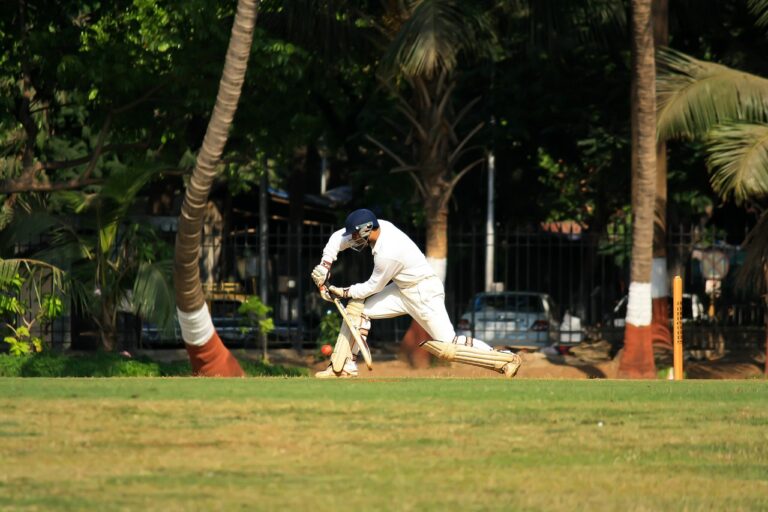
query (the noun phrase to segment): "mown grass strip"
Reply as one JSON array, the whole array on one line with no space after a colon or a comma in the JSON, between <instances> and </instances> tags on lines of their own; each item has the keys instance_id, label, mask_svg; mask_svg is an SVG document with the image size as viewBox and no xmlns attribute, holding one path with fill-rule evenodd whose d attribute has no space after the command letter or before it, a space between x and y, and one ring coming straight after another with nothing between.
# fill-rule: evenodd
<instances>
[{"instance_id":1,"label":"mown grass strip","mask_svg":"<svg viewBox=\"0 0 768 512\"><path fill-rule=\"evenodd\" d=\"M305 378L192 379L188 378L118 379L0 379L0 509L97 510L179 510L183 509L316 510L589 510L760 510L768 508L768 384L764 381L687 381L683 382L444 380L440 379L324 382Z\"/></svg>"}]
</instances>

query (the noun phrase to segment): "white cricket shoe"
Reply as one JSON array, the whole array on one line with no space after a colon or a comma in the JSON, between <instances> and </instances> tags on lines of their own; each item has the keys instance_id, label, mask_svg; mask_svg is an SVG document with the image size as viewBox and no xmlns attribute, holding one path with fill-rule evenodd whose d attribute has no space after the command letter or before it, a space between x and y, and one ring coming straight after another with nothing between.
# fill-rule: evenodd
<instances>
[{"instance_id":1,"label":"white cricket shoe","mask_svg":"<svg viewBox=\"0 0 768 512\"><path fill-rule=\"evenodd\" d=\"M356 363L352 360L347 360L339 373L335 372L331 364L324 370L320 371L315 374L315 378L353 378L358 377L358 369Z\"/></svg>"}]
</instances>

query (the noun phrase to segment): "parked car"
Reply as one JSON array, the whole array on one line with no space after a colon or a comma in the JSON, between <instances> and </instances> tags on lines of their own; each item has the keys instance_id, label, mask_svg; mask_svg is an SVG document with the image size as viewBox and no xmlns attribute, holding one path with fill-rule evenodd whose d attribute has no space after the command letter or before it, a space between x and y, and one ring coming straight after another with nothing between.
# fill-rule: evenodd
<instances>
[{"instance_id":1,"label":"parked car","mask_svg":"<svg viewBox=\"0 0 768 512\"><path fill-rule=\"evenodd\" d=\"M466 312L462 314L457 326L457 334L477 337L492 346L505 346L513 348L539 348L558 343L559 326L558 311L554 302L547 294L530 292L483 292L475 295L471 300Z\"/></svg>"},{"instance_id":2,"label":"parked car","mask_svg":"<svg viewBox=\"0 0 768 512\"><path fill-rule=\"evenodd\" d=\"M694 323L706 320L705 309L701 300L697 294L689 293L684 293L682 299L682 319L683 323ZM628 296L624 295L616 304L604 323L606 325L612 327L624 327L627 310ZM669 303L668 307L671 320L673 312L672 307L672 298L668 297Z\"/></svg>"}]
</instances>

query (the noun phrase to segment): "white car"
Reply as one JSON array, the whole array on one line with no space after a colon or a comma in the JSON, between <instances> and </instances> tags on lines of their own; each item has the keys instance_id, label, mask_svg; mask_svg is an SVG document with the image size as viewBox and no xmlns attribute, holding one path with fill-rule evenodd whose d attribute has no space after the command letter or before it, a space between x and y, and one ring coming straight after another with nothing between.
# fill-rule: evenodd
<instances>
[{"instance_id":1,"label":"white car","mask_svg":"<svg viewBox=\"0 0 768 512\"><path fill-rule=\"evenodd\" d=\"M706 321L705 309L701 300L697 294L684 293L682 299L682 319L683 323ZM627 312L627 308L628 296L626 295L621 298L613 309L606 324L613 327L625 327L625 319ZM670 316L673 314L672 305L672 298L668 297L669 303L668 309Z\"/></svg>"},{"instance_id":2,"label":"white car","mask_svg":"<svg viewBox=\"0 0 768 512\"><path fill-rule=\"evenodd\" d=\"M457 325L457 335L473 336L484 341L492 346L503 346L513 348L541 348L558 342L559 325L557 308L552 300L547 294L531 292L483 292L475 295L470 302L468 309L461 317Z\"/></svg>"}]
</instances>

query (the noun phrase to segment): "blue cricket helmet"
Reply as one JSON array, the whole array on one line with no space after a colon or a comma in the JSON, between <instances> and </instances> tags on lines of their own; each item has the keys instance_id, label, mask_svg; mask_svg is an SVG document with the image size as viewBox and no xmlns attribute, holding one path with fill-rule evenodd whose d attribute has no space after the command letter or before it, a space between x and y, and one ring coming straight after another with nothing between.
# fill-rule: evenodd
<instances>
[{"instance_id":1,"label":"blue cricket helmet","mask_svg":"<svg viewBox=\"0 0 768 512\"><path fill-rule=\"evenodd\" d=\"M372 211L365 209L358 209L349 214L345 222L345 227L344 236L352 236L352 248L359 251L368 245L368 239L372 231L379 228L379 222L375 215ZM353 236L356 234L360 235L356 238Z\"/></svg>"}]
</instances>

